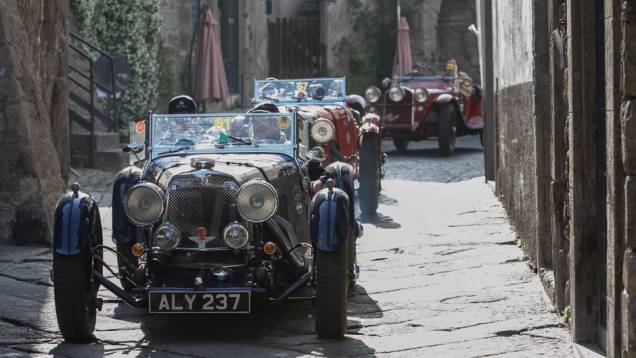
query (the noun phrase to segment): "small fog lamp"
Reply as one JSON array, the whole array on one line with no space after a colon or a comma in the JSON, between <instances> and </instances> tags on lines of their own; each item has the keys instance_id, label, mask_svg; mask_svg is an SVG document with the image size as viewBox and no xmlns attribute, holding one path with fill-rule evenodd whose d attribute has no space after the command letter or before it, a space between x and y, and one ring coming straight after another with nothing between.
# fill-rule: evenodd
<instances>
[{"instance_id":1,"label":"small fog lamp","mask_svg":"<svg viewBox=\"0 0 636 358\"><path fill-rule=\"evenodd\" d=\"M226 227L223 233L223 237L225 244L229 247L233 249L239 249L245 246L248 242L249 236L247 229L242 225L237 223L233 223Z\"/></svg>"}]
</instances>

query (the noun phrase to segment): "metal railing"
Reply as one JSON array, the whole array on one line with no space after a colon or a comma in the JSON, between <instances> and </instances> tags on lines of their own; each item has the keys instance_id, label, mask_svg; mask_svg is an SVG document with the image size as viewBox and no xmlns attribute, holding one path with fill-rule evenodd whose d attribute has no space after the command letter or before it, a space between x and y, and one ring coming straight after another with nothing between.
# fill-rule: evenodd
<instances>
[{"instance_id":1,"label":"metal railing","mask_svg":"<svg viewBox=\"0 0 636 358\"><path fill-rule=\"evenodd\" d=\"M95 121L99 120L108 128L113 131L117 132L118 128L116 108L115 104L116 100L115 67L115 62L113 56L95 46L77 34L69 32L70 40L69 47L72 53L77 55L81 60L88 64L88 70L77 67L69 62L69 68L68 79L83 93L77 93L71 90L69 94L70 100L89 113L88 120L83 116L75 111L69 107L69 119L90 132L90 142L89 159L91 167L94 163L95 139ZM99 54L108 60L110 65L109 82L108 84L101 83L96 77L95 70L95 60L93 54ZM106 94L110 106L109 113L106 113L97 108L95 98L97 89Z\"/></svg>"}]
</instances>

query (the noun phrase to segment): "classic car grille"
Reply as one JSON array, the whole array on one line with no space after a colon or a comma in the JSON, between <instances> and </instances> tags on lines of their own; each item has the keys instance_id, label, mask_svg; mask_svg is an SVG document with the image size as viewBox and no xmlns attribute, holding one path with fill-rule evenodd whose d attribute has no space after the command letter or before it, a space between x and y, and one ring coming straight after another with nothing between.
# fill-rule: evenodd
<instances>
[{"instance_id":1,"label":"classic car grille","mask_svg":"<svg viewBox=\"0 0 636 358\"><path fill-rule=\"evenodd\" d=\"M223 229L231 222L239 220L239 215L236 209L236 197L237 191L226 185L191 185L182 187L173 188L168 194L166 220L175 225L181 231L182 239L180 247L191 248L199 248L198 244L193 240L198 237L198 228L203 227L207 230L207 236L213 239L206 244L205 248L215 248L226 247L222 239Z\"/></svg>"}]
</instances>

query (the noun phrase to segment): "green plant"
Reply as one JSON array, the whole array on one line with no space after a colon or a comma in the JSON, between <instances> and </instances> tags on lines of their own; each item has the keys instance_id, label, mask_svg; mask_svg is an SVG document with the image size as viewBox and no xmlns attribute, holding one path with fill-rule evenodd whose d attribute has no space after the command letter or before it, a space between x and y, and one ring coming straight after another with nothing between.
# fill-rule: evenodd
<instances>
[{"instance_id":1,"label":"green plant","mask_svg":"<svg viewBox=\"0 0 636 358\"><path fill-rule=\"evenodd\" d=\"M159 0L95 0L95 4L91 18L90 38L100 47L108 52L122 55L129 62L131 69L131 80L120 100L116 103L119 123L122 130L127 132L128 125L131 121L144 115L153 108L158 95L159 74L158 51L158 35L161 19L159 11Z\"/></svg>"},{"instance_id":2,"label":"green plant","mask_svg":"<svg viewBox=\"0 0 636 358\"><path fill-rule=\"evenodd\" d=\"M69 4L70 6L70 12L78 31L83 34L87 33L89 28L94 5L94 0L70 0Z\"/></svg>"}]
</instances>

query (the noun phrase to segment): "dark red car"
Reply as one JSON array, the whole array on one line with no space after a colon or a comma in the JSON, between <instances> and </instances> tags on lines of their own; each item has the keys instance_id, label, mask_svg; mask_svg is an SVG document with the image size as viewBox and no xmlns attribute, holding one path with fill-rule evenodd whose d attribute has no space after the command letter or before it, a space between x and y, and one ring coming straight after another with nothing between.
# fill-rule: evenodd
<instances>
[{"instance_id":1,"label":"dark red car","mask_svg":"<svg viewBox=\"0 0 636 358\"><path fill-rule=\"evenodd\" d=\"M455 148L456 137L466 135L481 135L484 123L481 105L482 101L480 89L467 74L458 71L452 60L442 66L433 65L425 66L417 66L410 75L384 79L380 88L372 85L365 90L365 97L369 103L368 112L379 114L383 120L382 127L383 136L392 138L398 151L405 151L410 141L417 141L434 137L437 138L440 151L443 155L451 155Z\"/></svg>"}]
</instances>

